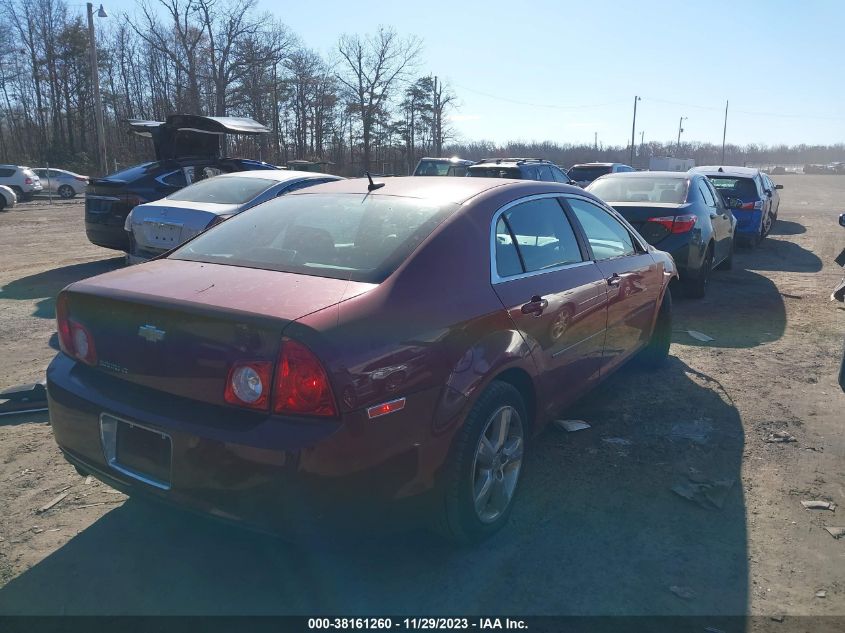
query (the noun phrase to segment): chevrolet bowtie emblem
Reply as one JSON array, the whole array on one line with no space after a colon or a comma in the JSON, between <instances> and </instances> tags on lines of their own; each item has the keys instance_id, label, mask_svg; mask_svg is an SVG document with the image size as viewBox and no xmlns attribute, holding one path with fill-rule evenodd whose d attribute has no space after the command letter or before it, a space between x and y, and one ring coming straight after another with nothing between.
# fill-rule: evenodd
<instances>
[{"instance_id":1,"label":"chevrolet bowtie emblem","mask_svg":"<svg viewBox=\"0 0 845 633\"><path fill-rule=\"evenodd\" d=\"M156 343L161 341L164 339L166 332L157 328L153 325L148 324L139 327L137 335L152 343Z\"/></svg>"}]
</instances>

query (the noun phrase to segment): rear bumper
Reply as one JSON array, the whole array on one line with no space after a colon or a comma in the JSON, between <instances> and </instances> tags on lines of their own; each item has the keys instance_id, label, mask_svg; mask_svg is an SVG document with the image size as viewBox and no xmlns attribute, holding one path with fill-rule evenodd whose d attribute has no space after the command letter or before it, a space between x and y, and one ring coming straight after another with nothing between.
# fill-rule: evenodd
<instances>
[{"instance_id":1,"label":"rear bumper","mask_svg":"<svg viewBox=\"0 0 845 633\"><path fill-rule=\"evenodd\" d=\"M700 240L695 239L693 232L685 234L674 234L668 236L653 246L663 251L670 253L675 262L680 280L684 281L691 278L698 278L706 250Z\"/></svg>"},{"instance_id":2,"label":"rear bumper","mask_svg":"<svg viewBox=\"0 0 845 633\"><path fill-rule=\"evenodd\" d=\"M87 236L90 242L98 246L116 250L124 251L129 251L129 240L124 229L122 224L119 226L98 221L90 221L86 215L85 227Z\"/></svg>"},{"instance_id":3,"label":"rear bumper","mask_svg":"<svg viewBox=\"0 0 845 633\"><path fill-rule=\"evenodd\" d=\"M152 391L81 365L60 353L47 369L47 384L51 426L59 447L70 462L128 494L138 493L191 510L266 531L292 533L340 517L361 517L360 525L380 523L387 513L395 517L406 516L409 509L418 509L421 497L406 494L410 486L423 493L424 487L413 483L431 479L423 470L417 438L399 436L387 424L378 426L359 413L348 414L343 421L294 420L201 403ZM101 433L100 415L105 413L163 433L171 438L172 454L168 489L162 489L118 470L107 460ZM434 400L433 394L421 393L414 400Z\"/></svg>"}]
</instances>

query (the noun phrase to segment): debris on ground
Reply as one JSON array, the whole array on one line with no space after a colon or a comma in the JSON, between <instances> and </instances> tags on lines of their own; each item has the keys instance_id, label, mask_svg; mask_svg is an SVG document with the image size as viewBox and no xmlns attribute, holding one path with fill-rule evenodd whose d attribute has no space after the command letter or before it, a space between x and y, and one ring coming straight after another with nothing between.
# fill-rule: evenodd
<instances>
[{"instance_id":1,"label":"debris on ground","mask_svg":"<svg viewBox=\"0 0 845 633\"><path fill-rule=\"evenodd\" d=\"M721 509L724 505L726 499L735 481L734 477L729 479L707 481L695 481L691 479L674 485L671 490L680 496L690 500L707 509Z\"/></svg>"},{"instance_id":2,"label":"debris on ground","mask_svg":"<svg viewBox=\"0 0 845 633\"><path fill-rule=\"evenodd\" d=\"M37 510L36 511L37 514L41 514L54 507L68 496L70 492L64 492L54 498L49 502Z\"/></svg>"},{"instance_id":3,"label":"debris on ground","mask_svg":"<svg viewBox=\"0 0 845 633\"><path fill-rule=\"evenodd\" d=\"M770 443L784 443L795 442L796 438L787 431L778 431L770 434L764 441Z\"/></svg>"},{"instance_id":4,"label":"debris on ground","mask_svg":"<svg viewBox=\"0 0 845 633\"><path fill-rule=\"evenodd\" d=\"M591 425L581 420L554 420L554 424L559 428L568 432L573 432L585 429L591 428Z\"/></svg>"},{"instance_id":5,"label":"debris on ground","mask_svg":"<svg viewBox=\"0 0 845 633\"><path fill-rule=\"evenodd\" d=\"M815 592L815 597L820 598L825 598L826 596L826 591L824 590L820 590Z\"/></svg>"},{"instance_id":6,"label":"debris on ground","mask_svg":"<svg viewBox=\"0 0 845 633\"><path fill-rule=\"evenodd\" d=\"M786 298L795 299L803 299L803 296L799 295L796 295L788 293L780 292L779 294L782 296Z\"/></svg>"},{"instance_id":7,"label":"debris on ground","mask_svg":"<svg viewBox=\"0 0 845 633\"><path fill-rule=\"evenodd\" d=\"M773 621L779 622L783 622L784 620L784 615L783 615L777 614L779 615L774 615L769 618Z\"/></svg>"},{"instance_id":8,"label":"debris on ground","mask_svg":"<svg viewBox=\"0 0 845 633\"><path fill-rule=\"evenodd\" d=\"M827 527L823 528L834 538L837 539L842 538L845 534L845 527Z\"/></svg>"},{"instance_id":9,"label":"debris on ground","mask_svg":"<svg viewBox=\"0 0 845 633\"><path fill-rule=\"evenodd\" d=\"M602 441L609 444L621 446L628 446L632 445L632 441L624 438L618 437L612 437L608 438L602 438Z\"/></svg>"},{"instance_id":10,"label":"debris on ground","mask_svg":"<svg viewBox=\"0 0 845 633\"><path fill-rule=\"evenodd\" d=\"M85 481L85 485L89 485L92 483L93 479L94 478L90 475L87 475Z\"/></svg>"},{"instance_id":11,"label":"debris on ground","mask_svg":"<svg viewBox=\"0 0 845 633\"><path fill-rule=\"evenodd\" d=\"M836 506L837 505L831 502L820 500L810 500L806 501L801 501L802 506L806 509L814 509L835 511Z\"/></svg>"},{"instance_id":12,"label":"debris on ground","mask_svg":"<svg viewBox=\"0 0 845 633\"><path fill-rule=\"evenodd\" d=\"M696 594L691 588L682 586L676 586L672 585L669 589L673 594L683 599L688 600L695 598Z\"/></svg>"},{"instance_id":13,"label":"debris on ground","mask_svg":"<svg viewBox=\"0 0 845 633\"><path fill-rule=\"evenodd\" d=\"M687 330L688 335L697 340L701 342L710 342L715 340L714 338L707 335L701 332L694 330Z\"/></svg>"},{"instance_id":14,"label":"debris on ground","mask_svg":"<svg viewBox=\"0 0 845 633\"><path fill-rule=\"evenodd\" d=\"M11 387L0 391L0 415L11 415L17 413L23 413L46 410L47 406L46 387L46 381L42 381L37 383L33 383Z\"/></svg>"},{"instance_id":15,"label":"debris on ground","mask_svg":"<svg viewBox=\"0 0 845 633\"><path fill-rule=\"evenodd\" d=\"M687 422L680 422L673 425L670 432L670 438L688 440L697 444L706 444L713 429L710 418L702 418Z\"/></svg>"}]
</instances>

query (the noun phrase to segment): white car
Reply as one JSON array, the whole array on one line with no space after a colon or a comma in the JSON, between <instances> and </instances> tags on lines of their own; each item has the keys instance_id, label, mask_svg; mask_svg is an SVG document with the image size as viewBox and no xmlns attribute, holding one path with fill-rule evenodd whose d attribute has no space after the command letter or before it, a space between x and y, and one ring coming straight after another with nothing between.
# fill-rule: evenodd
<instances>
[{"instance_id":1,"label":"white car","mask_svg":"<svg viewBox=\"0 0 845 633\"><path fill-rule=\"evenodd\" d=\"M14 191L9 187L0 184L0 211L7 210L15 207L17 203L17 197Z\"/></svg>"},{"instance_id":2,"label":"white car","mask_svg":"<svg viewBox=\"0 0 845 633\"><path fill-rule=\"evenodd\" d=\"M43 188L39 178L29 167L13 165L0 164L0 185L4 185L12 189L15 193L19 202L30 201L36 193L40 193Z\"/></svg>"},{"instance_id":3,"label":"white car","mask_svg":"<svg viewBox=\"0 0 845 633\"><path fill-rule=\"evenodd\" d=\"M69 199L74 197L78 194L84 193L89 177L65 170L52 168L36 168L33 170L39 178L44 192L49 191L56 194L63 199Z\"/></svg>"},{"instance_id":4,"label":"white car","mask_svg":"<svg viewBox=\"0 0 845 633\"><path fill-rule=\"evenodd\" d=\"M162 199L136 206L128 215L124 227L128 234L130 247L127 257L128 264L140 263L169 251L221 221L257 205L289 192L313 185L341 179L341 177L322 173L285 170L256 170L222 174L196 182Z\"/></svg>"}]
</instances>

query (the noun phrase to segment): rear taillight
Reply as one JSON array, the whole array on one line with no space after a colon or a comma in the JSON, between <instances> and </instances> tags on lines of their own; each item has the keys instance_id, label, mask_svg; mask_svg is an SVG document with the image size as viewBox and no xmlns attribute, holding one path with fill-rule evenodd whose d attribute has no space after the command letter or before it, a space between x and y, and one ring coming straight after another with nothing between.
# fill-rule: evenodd
<instances>
[{"instance_id":1,"label":"rear taillight","mask_svg":"<svg viewBox=\"0 0 845 633\"><path fill-rule=\"evenodd\" d=\"M97 362L96 350L93 338L87 328L70 317L68 302L66 294L60 294L57 300L56 312L57 316L57 329L60 347L64 353L89 365L95 366Z\"/></svg>"},{"instance_id":2,"label":"rear taillight","mask_svg":"<svg viewBox=\"0 0 845 633\"><path fill-rule=\"evenodd\" d=\"M27 176L24 180L24 183L28 185L34 184L32 178L28 177Z\"/></svg>"},{"instance_id":3,"label":"rear taillight","mask_svg":"<svg viewBox=\"0 0 845 633\"><path fill-rule=\"evenodd\" d=\"M273 399L273 409L274 413L311 415L325 417L332 417L336 415L334 400L327 374L319 360L307 347L290 339L283 339L282 345L276 370Z\"/></svg>"},{"instance_id":4,"label":"rear taillight","mask_svg":"<svg viewBox=\"0 0 845 633\"><path fill-rule=\"evenodd\" d=\"M81 176L75 176L74 179L78 181L87 183L88 182L88 178Z\"/></svg>"},{"instance_id":5,"label":"rear taillight","mask_svg":"<svg viewBox=\"0 0 845 633\"><path fill-rule=\"evenodd\" d=\"M665 228L669 233L679 234L691 231L695 225L697 220L697 216L693 214L686 214L688 215L668 216L649 218L647 222L659 224Z\"/></svg>"},{"instance_id":6,"label":"rear taillight","mask_svg":"<svg viewBox=\"0 0 845 633\"><path fill-rule=\"evenodd\" d=\"M136 194L130 194L125 194L125 200L126 204L130 209L134 207L147 202L147 200Z\"/></svg>"},{"instance_id":7,"label":"rear taillight","mask_svg":"<svg viewBox=\"0 0 845 633\"><path fill-rule=\"evenodd\" d=\"M761 200L757 200L759 201L743 203L740 207L741 210L762 210L762 206L763 204Z\"/></svg>"},{"instance_id":8,"label":"rear taillight","mask_svg":"<svg viewBox=\"0 0 845 633\"><path fill-rule=\"evenodd\" d=\"M229 404L252 409L268 411L272 401L272 412L279 414L331 417L336 415L333 393L325 370L317 357L306 346L290 339L283 339L278 361L275 365L269 361L240 361L233 364L229 371L224 393L224 400Z\"/></svg>"},{"instance_id":9,"label":"rear taillight","mask_svg":"<svg viewBox=\"0 0 845 633\"><path fill-rule=\"evenodd\" d=\"M273 363L268 361L247 361L236 363L231 367L224 392L224 398L227 403L260 410L265 410L269 409L270 392L272 381Z\"/></svg>"}]
</instances>

